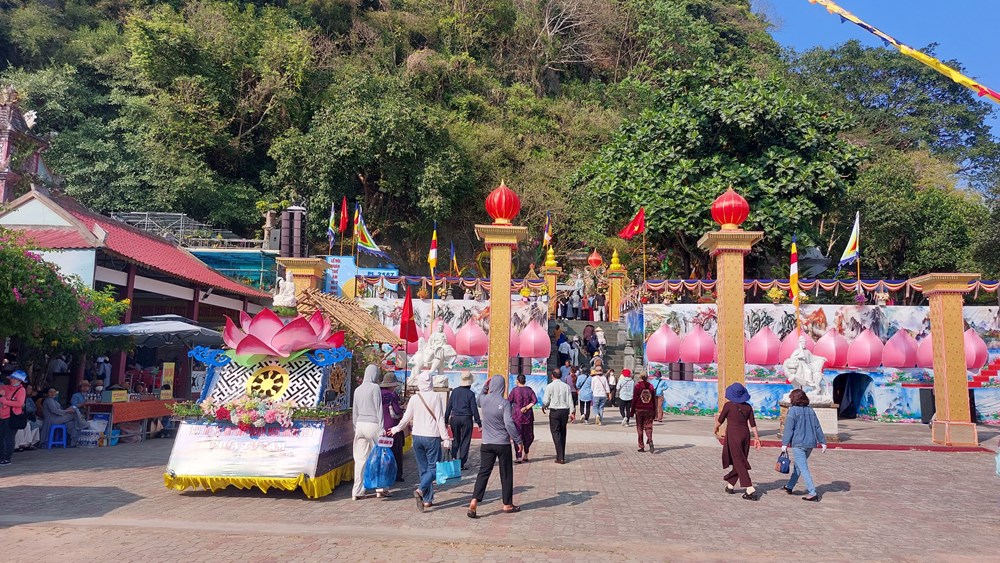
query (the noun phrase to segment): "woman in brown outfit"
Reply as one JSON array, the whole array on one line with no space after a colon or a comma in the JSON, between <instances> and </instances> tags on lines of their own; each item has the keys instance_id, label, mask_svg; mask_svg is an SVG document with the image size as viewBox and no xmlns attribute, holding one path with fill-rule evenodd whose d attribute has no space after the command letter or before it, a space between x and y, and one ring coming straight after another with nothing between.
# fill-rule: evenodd
<instances>
[{"instance_id":1,"label":"woman in brown outfit","mask_svg":"<svg viewBox=\"0 0 1000 563\"><path fill-rule=\"evenodd\" d=\"M745 488L743 499L756 501L759 497L755 493L749 473L751 467L748 461L750 446L750 433L753 432L755 449L760 450L761 444L752 407L748 403L751 395L741 383L734 383L725 390L726 401L716 418L715 433L718 433L723 422L728 422L726 434L719 436L723 439L722 468L733 467L723 478L727 483L725 491L730 494L735 494L735 485L738 477L741 487Z\"/></svg>"}]
</instances>

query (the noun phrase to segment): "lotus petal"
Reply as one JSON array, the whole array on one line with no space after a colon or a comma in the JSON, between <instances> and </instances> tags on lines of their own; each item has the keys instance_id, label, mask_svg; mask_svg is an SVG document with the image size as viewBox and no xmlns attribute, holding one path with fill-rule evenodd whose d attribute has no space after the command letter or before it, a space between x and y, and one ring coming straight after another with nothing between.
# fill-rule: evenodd
<instances>
[{"instance_id":1,"label":"lotus petal","mask_svg":"<svg viewBox=\"0 0 1000 563\"><path fill-rule=\"evenodd\" d=\"M225 345L234 350L238 345L247 335L237 327L229 317L226 317L226 325L223 334L223 338Z\"/></svg>"},{"instance_id":2,"label":"lotus petal","mask_svg":"<svg viewBox=\"0 0 1000 563\"><path fill-rule=\"evenodd\" d=\"M668 324L664 323L651 335L647 341L645 350L648 361L659 363L671 363L679 361L679 353L680 339Z\"/></svg>"},{"instance_id":3,"label":"lotus petal","mask_svg":"<svg viewBox=\"0 0 1000 563\"><path fill-rule=\"evenodd\" d=\"M315 348L324 344L318 339L311 324L304 317L298 316L286 325L281 328L271 339L270 346L279 351L281 356L287 356L292 352L307 349Z\"/></svg>"},{"instance_id":4,"label":"lotus petal","mask_svg":"<svg viewBox=\"0 0 1000 563\"><path fill-rule=\"evenodd\" d=\"M865 329L854 339L849 348L847 358L847 365L853 367L869 368L878 367L881 363L884 346L880 339L874 332L869 329Z\"/></svg>"},{"instance_id":5,"label":"lotus petal","mask_svg":"<svg viewBox=\"0 0 1000 563\"><path fill-rule=\"evenodd\" d=\"M246 336L239 344L235 350L236 356L247 356L256 354L260 354L274 356L282 356L278 352L273 349L267 344L252 334Z\"/></svg>"},{"instance_id":6,"label":"lotus petal","mask_svg":"<svg viewBox=\"0 0 1000 563\"><path fill-rule=\"evenodd\" d=\"M522 330L519 336L519 344L520 356L528 358L547 358L551 353L551 341L547 332L538 322L533 320Z\"/></svg>"},{"instance_id":7,"label":"lotus petal","mask_svg":"<svg viewBox=\"0 0 1000 563\"><path fill-rule=\"evenodd\" d=\"M240 322L242 329L245 333L249 333L250 327L252 320L249 314L244 311L240 311Z\"/></svg>"},{"instance_id":8,"label":"lotus petal","mask_svg":"<svg viewBox=\"0 0 1000 563\"><path fill-rule=\"evenodd\" d=\"M964 342L966 365L967 369L972 370L978 370L982 368L988 359L988 349L986 344L980 336L975 330L970 328L964 332Z\"/></svg>"},{"instance_id":9,"label":"lotus petal","mask_svg":"<svg viewBox=\"0 0 1000 563\"><path fill-rule=\"evenodd\" d=\"M882 363L885 367L894 368L912 368L917 366L917 351L918 347L916 342L907 330L900 329L893 336L888 339L883 350Z\"/></svg>"},{"instance_id":10,"label":"lotus petal","mask_svg":"<svg viewBox=\"0 0 1000 563\"><path fill-rule=\"evenodd\" d=\"M488 338L485 332L475 320L471 319L456 333L456 344L455 348L457 353L464 356L485 356L488 352Z\"/></svg>"},{"instance_id":11,"label":"lotus petal","mask_svg":"<svg viewBox=\"0 0 1000 563\"><path fill-rule=\"evenodd\" d=\"M323 322L326 320L318 309L309 317L308 321L313 330L317 335L322 334L324 328L324 324L329 326L329 322Z\"/></svg>"},{"instance_id":12,"label":"lotus petal","mask_svg":"<svg viewBox=\"0 0 1000 563\"><path fill-rule=\"evenodd\" d=\"M779 352L782 343L777 336L770 328L765 326L754 335L748 342L746 348L746 362L752 364L765 366L778 364Z\"/></svg>"},{"instance_id":13,"label":"lotus petal","mask_svg":"<svg viewBox=\"0 0 1000 563\"><path fill-rule=\"evenodd\" d=\"M845 337L838 332L833 327L817 341L813 351L815 355L824 357L828 360L824 363L824 368L835 367L844 367L846 364L849 345Z\"/></svg>"},{"instance_id":14,"label":"lotus petal","mask_svg":"<svg viewBox=\"0 0 1000 563\"><path fill-rule=\"evenodd\" d=\"M716 349L715 343L713 339L700 325L696 325L692 330L687 333L681 341L680 346L680 361L688 363L711 363L715 357Z\"/></svg>"},{"instance_id":15,"label":"lotus petal","mask_svg":"<svg viewBox=\"0 0 1000 563\"><path fill-rule=\"evenodd\" d=\"M264 309L259 313L250 321L248 334L254 336L263 343L270 343L273 337L285 326L281 320L274 312L269 309Z\"/></svg>"},{"instance_id":16,"label":"lotus petal","mask_svg":"<svg viewBox=\"0 0 1000 563\"><path fill-rule=\"evenodd\" d=\"M932 336L929 334L919 341L917 351L917 366L923 368L933 368L934 366Z\"/></svg>"},{"instance_id":17,"label":"lotus petal","mask_svg":"<svg viewBox=\"0 0 1000 563\"><path fill-rule=\"evenodd\" d=\"M519 334L512 324L509 333L509 357L517 357L520 352L520 341Z\"/></svg>"},{"instance_id":18,"label":"lotus petal","mask_svg":"<svg viewBox=\"0 0 1000 563\"><path fill-rule=\"evenodd\" d=\"M340 348L344 346L345 338L345 332L346 331L342 330L332 334L326 341L326 347L333 348Z\"/></svg>"}]
</instances>

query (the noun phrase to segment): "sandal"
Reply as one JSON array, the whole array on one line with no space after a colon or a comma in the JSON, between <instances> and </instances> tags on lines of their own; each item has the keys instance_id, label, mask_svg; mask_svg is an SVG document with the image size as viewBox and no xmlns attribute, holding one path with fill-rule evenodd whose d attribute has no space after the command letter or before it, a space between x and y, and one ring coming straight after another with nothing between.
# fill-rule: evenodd
<instances>
[{"instance_id":1,"label":"sandal","mask_svg":"<svg viewBox=\"0 0 1000 563\"><path fill-rule=\"evenodd\" d=\"M792 489L787 487L788 486L782 486L782 489L785 490L786 493L790 495L793 494L793 490Z\"/></svg>"},{"instance_id":2,"label":"sandal","mask_svg":"<svg viewBox=\"0 0 1000 563\"><path fill-rule=\"evenodd\" d=\"M476 511L469 509L467 512L467 516L472 519L477 519L478 517Z\"/></svg>"},{"instance_id":3,"label":"sandal","mask_svg":"<svg viewBox=\"0 0 1000 563\"><path fill-rule=\"evenodd\" d=\"M416 500L418 510L421 512L424 512L423 494L420 490L415 490L413 494Z\"/></svg>"},{"instance_id":4,"label":"sandal","mask_svg":"<svg viewBox=\"0 0 1000 563\"><path fill-rule=\"evenodd\" d=\"M759 496L755 493L754 494L744 493L742 496L743 499L748 500L755 501L759 500Z\"/></svg>"},{"instance_id":5,"label":"sandal","mask_svg":"<svg viewBox=\"0 0 1000 563\"><path fill-rule=\"evenodd\" d=\"M502 512L510 514L511 513L516 513L520 511L521 510L520 506L514 504L510 510L503 509Z\"/></svg>"},{"instance_id":6,"label":"sandal","mask_svg":"<svg viewBox=\"0 0 1000 563\"><path fill-rule=\"evenodd\" d=\"M802 500L807 501L815 502L819 502L820 499L818 495L814 495L810 497L809 496L803 497L802 496Z\"/></svg>"}]
</instances>

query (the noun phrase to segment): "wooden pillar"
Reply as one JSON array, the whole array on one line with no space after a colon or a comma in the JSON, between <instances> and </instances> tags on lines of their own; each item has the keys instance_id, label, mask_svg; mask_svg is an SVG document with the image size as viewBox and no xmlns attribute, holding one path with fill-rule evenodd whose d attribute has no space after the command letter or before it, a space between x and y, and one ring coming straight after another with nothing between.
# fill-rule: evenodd
<instances>
[{"instance_id":1,"label":"wooden pillar","mask_svg":"<svg viewBox=\"0 0 1000 563\"><path fill-rule=\"evenodd\" d=\"M484 240L490 255L490 319L488 367L488 377L501 374L505 380L505 393L509 386L509 341L511 317L511 301L512 251L517 248L517 243L527 237L527 227L501 224L475 225L476 235Z\"/></svg>"},{"instance_id":2,"label":"wooden pillar","mask_svg":"<svg viewBox=\"0 0 1000 563\"><path fill-rule=\"evenodd\" d=\"M126 310L123 317L123 324L131 323L134 306L134 291L136 274L137 268L135 264L130 264L128 269L126 285L123 297L129 300L129 306ZM122 351L114 355L114 360L112 379L112 384L116 383L121 384L124 380L125 376L127 356L126 352Z\"/></svg>"},{"instance_id":3,"label":"wooden pillar","mask_svg":"<svg viewBox=\"0 0 1000 563\"><path fill-rule=\"evenodd\" d=\"M930 315L933 356L934 386L936 413L932 426L932 439L934 443L952 446L978 446L977 430L971 416L964 344L964 321L963 312L964 296L969 290L968 284L979 278L979 274L965 273L932 273L912 279L910 283L917 285L930 302Z\"/></svg>"},{"instance_id":4,"label":"wooden pillar","mask_svg":"<svg viewBox=\"0 0 1000 563\"><path fill-rule=\"evenodd\" d=\"M718 396L720 410L725 400L724 395L726 387L736 382L744 383L745 377L744 322L744 257L763 236L762 232L723 227L718 231L706 233L698 242L698 246L708 252L717 261L717 319L718 327L716 339L718 354Z\"/></svg>"},{"instance_id":5,"label":"wooden pillar","mask_svg":"<svg viewBox=\"0 0 1000 563\"><path fill-rule=\"evenodd\" d=\"M555 316L557 312L558 302L557 285L559 276L563 270L557 264L553 248L549 246L544 264L544 277L546 282L548 295L548 311L550 318Z\"/></svg>"},{"instance_id":6,"label":"wooden pillar","mask_svg":"<svg viewBox=\"0 0 1000 563\"><path fill-rule=\"evenodd\" d=\"M627 271L622 267L617 250L614 250L611 258L611 262L608 269L609 283L607 301L608 313L607 322L618 322L620 319L620 311L623 294L623 289L624 281L627 275Z\"/></svg>"},{"instance_id":7,"label":"wooden pillar","mask_svg":"<svg viewBox=\"0 0 1000 563\"><path fill-rule=\"evenodd\" d=\"M193 287L193 299L189 307L188 317L192 320L196 322L199 320L199 315L201 296L202 290L198 287Z\"/></svg>"}]
</instances>

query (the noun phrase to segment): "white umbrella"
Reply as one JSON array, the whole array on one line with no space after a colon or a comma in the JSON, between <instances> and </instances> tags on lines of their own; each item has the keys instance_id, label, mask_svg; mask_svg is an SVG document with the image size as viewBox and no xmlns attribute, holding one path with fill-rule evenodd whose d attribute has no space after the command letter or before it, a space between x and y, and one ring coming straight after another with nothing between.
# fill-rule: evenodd
<instances>
[{"instance_id":1,"label":"white umbrella","mask_svg":"<svg viewBox=\"0 0 1000 563\"><path fill-rule=\"evenodd\" d=\"M132 337L136 345L142 347L159 347L177 344L182 344L189 348L197 346L221 346L223 342L222 333L184 322L172 320L162 321L148 321L103 327L92 332L96 337Z\"/></svg>"}]
</instances>

